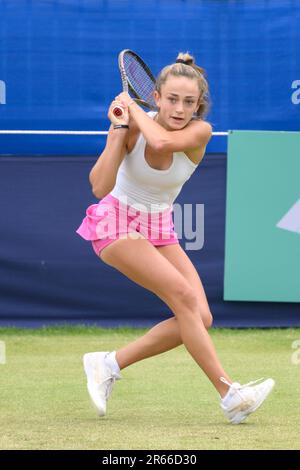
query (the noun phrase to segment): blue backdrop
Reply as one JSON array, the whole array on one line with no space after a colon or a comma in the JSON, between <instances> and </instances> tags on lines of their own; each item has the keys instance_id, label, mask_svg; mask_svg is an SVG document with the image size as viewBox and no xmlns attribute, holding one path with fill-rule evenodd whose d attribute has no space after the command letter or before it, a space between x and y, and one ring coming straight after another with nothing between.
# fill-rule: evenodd
<instances>
[{"instance_id":1,"label":"blue backdrop","mask_svg":"<svg viewBox=\"0 0 300 470\"><path fill-rule=\"evenodd\" d=\"M5 101L3 87L0 100L0 125L2 129L61 129L104 130L108 128L107 111L108 105L121 88L116 56L122 48L130 48L140 53L156 75L163 66L174 61L178 52L188 50L207 71L211 89L212 110L209 116L216 132L237 129L299 130L300 96L300 69L299 54L300 32L300 6L298 1L240 0L236 1L200 0L78 0L0 0L0 79L5 85ZM103 137L77 137L49 136L40 138L30 137L0 136L0 154L38 155L96 155L103 144ZM215 137L209 145L208 152L226 151L226 137Z\"/></svg>"}]
</instances>

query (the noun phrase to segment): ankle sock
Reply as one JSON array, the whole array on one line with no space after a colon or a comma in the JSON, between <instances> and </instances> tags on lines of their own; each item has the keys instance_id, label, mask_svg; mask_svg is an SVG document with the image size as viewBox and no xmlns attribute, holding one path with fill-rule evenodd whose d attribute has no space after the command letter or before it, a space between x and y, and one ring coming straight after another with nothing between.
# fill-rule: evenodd
<instances>
[{"instance_id":1,"label":"ankle sock","mask_svg":"<svg viewBox=\"0 0 300 470\"><path fill-rule=\"evenodd\" d=\"M231 394L230 392L231 392L230 388L229 388L226 394L223 398L221 398L222 403L225 405L226 405L226 403L228 400Z\"/></svg>"},{"instance_id":2,"label":"ankle sock","mask_svg":"<svg viewBox=\"0 0 300 470\"><path fill-rule=\"evenodd\" d=\"M116 351L112 351L114 352L111 352L105 356L105 361L107 364L112 370L115 374L116 373L119 377L121 372L118 364L116 358Z\"/></svg>"}]
</instances>

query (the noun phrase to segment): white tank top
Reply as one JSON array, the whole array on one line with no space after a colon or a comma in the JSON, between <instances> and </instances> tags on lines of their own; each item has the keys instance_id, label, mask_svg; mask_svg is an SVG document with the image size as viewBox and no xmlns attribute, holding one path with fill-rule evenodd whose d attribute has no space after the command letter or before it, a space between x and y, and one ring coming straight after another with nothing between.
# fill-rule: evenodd
<instances>
[{"instance_id":1,"label":"white tank top","mask_svg":"<svg viewBox=\"0 0 300 470\"><path fill-rule=\"evenodd\" d=\"M142 133L140 133L134 148L130 153L126 153L117 173L116 183L110 194L116 198L124 201L129 205L137 205L141 204L146 207L147 212L160 212L168 209L172 209L173 203L180 192L184 183L188 180L198 166L189 159L185 153L181 152L174 152L171 166L165 170L160 170L152 168L147 162L145 158L145 152L146 142ZM146 113L152 118L158 113L151 111Z\"/></svg>"}]
</instances>

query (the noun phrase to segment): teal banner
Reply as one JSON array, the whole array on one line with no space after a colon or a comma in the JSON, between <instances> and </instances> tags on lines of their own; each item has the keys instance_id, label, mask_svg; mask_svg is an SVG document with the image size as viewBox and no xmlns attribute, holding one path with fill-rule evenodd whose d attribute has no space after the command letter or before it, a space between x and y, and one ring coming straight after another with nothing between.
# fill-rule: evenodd
<instances>
[{"instance_id":1,"label":"teal banner","mask_svg":"<svg viewBox=\"0 0 300 470\"><path fill-rule=\"evenodd\" d=\"M294 302L300 302L300 132L248 131L230 131L228 143L226 212L225 255L224 300Z\"/></svg>"}]
</instances>

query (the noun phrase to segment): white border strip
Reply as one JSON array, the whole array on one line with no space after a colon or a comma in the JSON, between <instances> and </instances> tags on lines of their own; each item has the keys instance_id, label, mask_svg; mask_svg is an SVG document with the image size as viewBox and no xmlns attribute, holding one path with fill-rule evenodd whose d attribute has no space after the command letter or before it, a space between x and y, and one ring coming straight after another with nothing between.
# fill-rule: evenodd
<instances>
[{"instance_id":1,"label":"white border strip","mask_svg":"<svg viewBox=\"0 0 300 470\"><path fill-rule=\"evenodd\" d=\"M0 130L0 135L7 135L11 134L16 135L16 134L25 135L107 135L109 131L83 131L63 130ZM217 136L227 136L229 132L213 132L212 135Z\"/></svg>"},{"instance_id":2,"label":"white border strip","mask_svg":"<svg viewBox=\"0 0 300 470\"><path fill-rule=\"evenodd\" d=\"M35 134L48 135L107 135L109 131L75 131L69 130L71 131L63 130L0 130L0 134L16 134L31 135Z\"/></svg>"}]
</instances>

